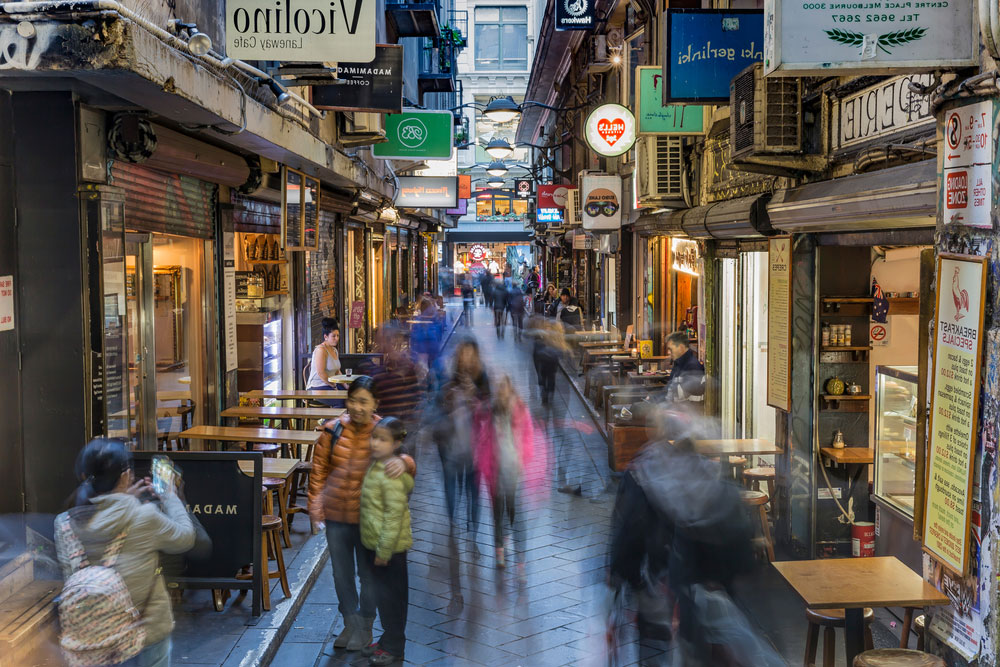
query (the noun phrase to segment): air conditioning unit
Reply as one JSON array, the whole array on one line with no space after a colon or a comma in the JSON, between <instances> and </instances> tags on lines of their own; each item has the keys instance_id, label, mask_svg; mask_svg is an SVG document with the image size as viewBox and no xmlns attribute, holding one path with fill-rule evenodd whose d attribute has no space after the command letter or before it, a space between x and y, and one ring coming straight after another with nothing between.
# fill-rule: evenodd
<instances>
[{"instance_id":1,"label":"air conditioning unit","mask_svg":"<svg viewBox=\"0 0 1000 667\"><path fill-rule=\"evenodd\" d=\"M637 195L641 206L654 205L659 207L678 208L686 208L683 171L685 167L683 157L683 140L678 136L640 136L636 144Z\"/></svg>"},{"instance_id":2,"label":"air conditioning unit","mask_svg":"<svg viewBox=\"0 0 1000 667\"><path fill-rule=\"evenodd\" d=\"M816 155L803 155L802 79L795 77L763 77L763 63L756 63L739 73L730 83L730 126L731 160L740 170L785 175L798 171L821 171L825 166L825 160Z\"/></svg>"},{"instance_id":3,"label":"air conditioning unit","mask_svg":"<svg viewBox=\"0 0 1000 667\"><path fill-rule=\"evenodd\" d=\"M581 194L578 187L568 189L565 211L565 221L564 226L567 228L582 226Z\"/></svg>"},{"instance_id":4,"label":"air conditioning unit","mask_svg":"<svg viewBox=\"0 0 1000 667\"><path fill-rule=\"evenodd\" d=\"M342 146L349 147L380 143L386 141L386 135L384 125L384 117L381 113L361 112L342 112L343 128L340 138Z\"/></svg>"}]
</instances>

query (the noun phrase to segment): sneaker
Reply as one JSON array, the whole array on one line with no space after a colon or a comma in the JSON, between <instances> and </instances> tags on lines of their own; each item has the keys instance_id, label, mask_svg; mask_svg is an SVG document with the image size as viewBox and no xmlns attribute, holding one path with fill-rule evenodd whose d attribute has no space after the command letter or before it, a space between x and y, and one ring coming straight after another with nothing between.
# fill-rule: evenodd
<instances>
[{"instance_id":1,"label":"sneaker","mask_svg":"<svg viewBox=\"0 0 1000 667\"><path fill-rule=\"evenodd\" d=\"M370 657L376 653L379 649L379 645L378 642L374 642L360 650L360 654L364 657Z\"/></svg>"},{"instance_id":2,"label":"sneaker","mask_svg":"<svg viewBox=\"0 0 1000 667\"><path fill-rule=\"evenodd\" d=\"M573 486L569 485L565 485L557 489L558 492L571 495L575 495L579 496L582 495L582 487L579 485Z\"/></svg>"},{"instance_id":3,"label":"sneaker","mask_svg":"<svg viewBox=\"0 0 1000 667\"><path fill-rule=\"evenodd\" d=\"M377 649L369 659L369 665L393 665L402 663L404 659L403 656L395 656L381 649Z\"/></svg>"}]
</instances>

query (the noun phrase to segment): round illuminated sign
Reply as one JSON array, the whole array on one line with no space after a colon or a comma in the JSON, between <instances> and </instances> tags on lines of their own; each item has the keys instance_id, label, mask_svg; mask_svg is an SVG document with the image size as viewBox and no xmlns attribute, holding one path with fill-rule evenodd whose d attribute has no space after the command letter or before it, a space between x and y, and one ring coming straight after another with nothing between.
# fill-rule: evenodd
<instances>
[{"instance_id":1,"label":"round illuminated sign","mask_svg":"<svg viewBox=\"0 0 1000 667\"><path fill-rule=\"evenodd\" d=\"M624 106L617 104L604 104L593 111L588 118L586 123L585 134L588 145L596 152L601 155L610 157L620 155L628 151L633 145L636 139L636 127L634 115Z\"/></svg>"},{"instance_id":2,"label":"round illuminated sign","mask_svg":"<svg viewBox=\"0 0 1000 667\"><path fill-rule=\"evenodd\" d=\"M486 248L480 244L476 244L471 247L469 253L471 257L474 261L481 261L486 258L487 253Z\"/></svg>"}]
</instances>

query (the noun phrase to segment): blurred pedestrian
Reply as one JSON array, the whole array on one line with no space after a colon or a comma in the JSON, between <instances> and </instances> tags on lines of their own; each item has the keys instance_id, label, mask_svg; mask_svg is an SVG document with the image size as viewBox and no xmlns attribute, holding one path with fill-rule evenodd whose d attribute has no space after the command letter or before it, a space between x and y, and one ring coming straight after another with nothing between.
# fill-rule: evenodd
<instances>
[{"instance_id":1,"label":"blurred pedestrian","mask_svg":"<svg viewBox=\"0 0 1000 667\"><path fill-rule=\"evenodd\" d=\"M526 281L529 295L535 296L540 289L541 279L536 267L532 266L528 274Z\"/></svg>"},{"instance_id":2,"label":"blurred pedestrian","mask_svg":"<svg viewBox=\"0 0 1000 667\"><path fill-rule=\"evenodd\" d=\"M405 473L396 477L387 476L385 465L399 455L406 433L404 423L392 417L385 417L376 424L371 435L371 463L365 475L361 490L360 509L360 533L367 557L372 563L372 571L376 592L376 603L383 632L379 640L362 649L362 655L369 656L369 665L392 665L404 660L405 634L408 606L407 552L413 543L408 499L414 485L413 477Z\"/></svg>"},{"instance_id":3,"label":"blurred pedestrian","mask_svg":"<svg viewBox=\"0 0 1000 667\"><path fill-rule=\"evenodd\" d=\"M344 628L334 641L334 647L357 651L372 643L372 627L376 611L376 593L373 587L371 562L366 558L359 529L361 485L371 460L370 437L379 417L375 413L378 403L375 382L370 376L358 376L348 389L347 412L338 419L327 421L315 445L309 481L308 506L314 529L318 531L325 528L339 610L344 620ZM409 456L394 457L383 462L386 476L394 480L405 473L415 474L415 464ZM360 595L355 583L356 574L360 582Z\"/></svg>"},{"instance_id":4,"label":"blurred pedestrian","mask_svg":"<svg viewBox=\"0 0 1000 667\"><path fill-rule=\"evenodd\" d=\"M502 280L498 279L494 284L492 293L493 303L494 323L496 330L497 339L504 339L505 322L507 305L507 288L505 284Z\"/></svg>"},{"instance_id":5,"label":"blurred pedestrian","mask_svg":"<svg viewBox=\"0 0 1000 667\"><path fill-rule=\"evenodd\" d=\"M168 485L155 495L149 478L135 480L131 452L121 440L98 438L88 443L78 455L75 473L80 482L71 509L55 518L55 542L57 557L66 581L60 598L61 645L70 664L121 664L133 667L168 667L171 663L171 637L174 621L165 582L159 568L159 553L182 554L195 545L195 528L173 483Z\"/></svg>"},{"instance_id":6,"label":"blurred pedestrian","mask_svg":"<svg viewBox=\"0 0 1000 667\"><path fill-rule=\"evenodd\" d=\"M525 307L524 302L525 296L522 290L516 286L512 286L507 293L507 309L510 314L514 332L515 341L520 342L523 335L523 326L525 311Z\"/></svg>"},{"instance_id":7,"label":"blurred pedestrian","mask_svg":"<svg viewBox=\"0 0 1000 667\"><path fill-rule=\"evenodd\" d=\"M476 466L489 491L492 503L494 526L494 539L497 567L505 568L505 555L504 524L508 522L510 531L515 537L519 534L514 529L517 501L517 492L525 466L532 460L535 434L531 417L526 407L517 395L509 376L504 376L497 385L490 410L482 413L479 419L479 434L476 451Z\"/></svg>"},{"instance_id":8,"label":"blurred pedestrian","mask_svg":"<svg viewBox=\"0 0 1000 667\"><path fill-rule=\"evenodd\" d=\"M541 304L540 313L550 318L554 318L556 314L556 310L560 301L558 290L554 284L550 283L546 288L545 292L540 300ZM536 306L536 311L540 310Z\"/></svg>"},{"instance_id":9,"label":"blurred pedestrian","mask_svg":"<svg viewBox=\"0 0 1000 667\"><path fill-rule=\"evenodd\" d=\"M533 341L532 354L542 406L546 407L550 405L554 394L557 370L560 359L567 351L562 331L553 321L535 317L530 332Z\"/></svg>"},{"instance_id":10,"label":"blurred pedestrian","mask_svg":"<svg viewBox=\"0 0 1000 667\"><path fill-rule=\"evenodd\" d=\"M463 314L465 318L465 326L471 328L473 325L473 312L475 308L475 296L473 284L467 276L462 284L461 290L463 306Z\"/></svg>"},{"instance_id":11,"label":"blurred pedestrian","mask_svg":"<svg viewBox=\"0 0 1000 667\"><path fill-rule=\"evenodd\" d=\"M493 294L494 274L489 270L484 270L480 275L479 280L483 297L484 306L488 308L492 308L493 302Z\"/></svg>"}]
</instances>

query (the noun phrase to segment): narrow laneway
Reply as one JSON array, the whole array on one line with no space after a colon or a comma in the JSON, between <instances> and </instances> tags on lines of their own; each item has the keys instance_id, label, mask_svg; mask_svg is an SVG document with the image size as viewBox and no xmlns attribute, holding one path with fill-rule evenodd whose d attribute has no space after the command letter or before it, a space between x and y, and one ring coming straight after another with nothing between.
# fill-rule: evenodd
<instances>
[{"instance_id":1,"label":"narrow laneway","mask_svg":"<svg viewBox=\"0 0 1000 667\"><path fill-rule=\"evenodd\" d=\"M605 559L613 497L604 492L608 479L605 443L593 429L576 395L560 376L552 412L555 417L547 429L550 459L528 470L524 485L533 492L522 494L518 530L523 531L523 569L510 562L505 570L495 567L489 507L485 494L477 539L457 539L455 559L449 552L449 525L442 488L440 459L433 444L424 442L417 448L418 478L411 502L415 543L410 555L410 604L406 656L408 664L533 665L604 664L604 596ZM365 664L361 656L334 650L331 643L341 627L331 575L326 570L314 588L272 664L279 666ZM472 329L459 329L451 341L452 348L462 335L475 335L491 378L507 373L538 421L547 419L534 392L535 384L528 341L516 343L510 335L498 341L488 312L479 309ZM581 485L581 496L556 493L555 456L564 460L568 484ZM638 659L637 646L627 647L625 665ZM460 591L464 603L460 607L454 600ZM457 564L459 586L452 583Z\"/></svg>"}]
</instances>

